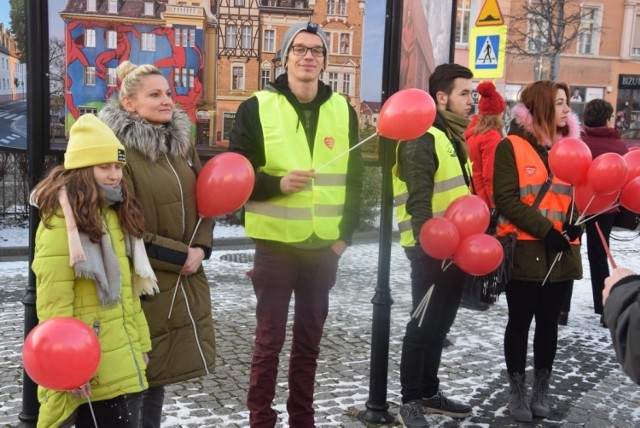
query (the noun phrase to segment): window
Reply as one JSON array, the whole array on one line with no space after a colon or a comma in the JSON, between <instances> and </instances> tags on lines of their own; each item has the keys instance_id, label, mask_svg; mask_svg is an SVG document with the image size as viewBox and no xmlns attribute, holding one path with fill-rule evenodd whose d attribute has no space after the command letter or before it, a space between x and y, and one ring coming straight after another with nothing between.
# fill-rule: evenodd
<instances>
[{"instance_id":1,"label":"window","mask_svg":"<svg viewBox=\"0 0 640 428\"><path fill-rule=\"evenodd\" d=\"M235 48L236 46L236 40L237 30L235 26L227 26L225 30L226 35L225 42L225 47L228 48Z\"/></svg>"},{"instance_id":2,"label":"window","mask_svg":"<svg viewBox=\"0 0 640 428\"><path fill-rule=\"evenodd\" d=\"M263 47L263 51L270 52L275 52L275 30L269 29L265 30L264 29Z\"/></svg>"},{"instance_id":3,"label":"window","mask_svg":"<svg viewBox=\"0 0 640 428\"><path fill-rule=\"evenodd\" d=\"M154 3L152 2L145 2L144 5L144 15L151 16L149 15L154 15Z\"/></svg>"},{"instance_id":4,"label":"window","mask_svg":"<svg viewBox=\"0 0 640 428\"><path fill-rule=\"evenodd\" d=\"M344 94L351 95L351 79L352 75L347 73L345 73L343 77L343 89L342 91Z\"/></svg>"},{"instance_id":5,"label":"window","mask_svg":"<svg viewBox=\"0 0 640 428\"><path fill-rule=\"evenodd\" d=\"M234 6L239 7L244 7L245 5L245 0L234 0Z\"/></svg>"},{"instance_id":6,"label":"window","mask_svg":"<svg viewBox=\"0 0 640 428\"><path fill-rule=\"evenodd\" d=\"M82 107L82 106L78 108L78 111L80 115L89 114L97 114L97 108L95 107Z\"/></svg>"},{"instance_id":7,"label":"window","mask_svg":"<svg viewBox=\"0 0 640 428\"><path fill-rule=\"evenodd\" d=\"M189 74L189 88L193 88L195 85L195 70L191 68L188 70Z\"/></svg>"},{"instance_id":8,"label":"window","mask_svg":"<svg viewBox=\"0 0 640 428\"><path fill-rule=\"evenodd\" d=\"M85 68L84 77L84 84L88 86L95 86L95 67L87 67Z\"/></svg>"},{"instance_id":9,"label":"window","mask_svg":"<svg viewBox=\"0 0 640 428\"><path fill-rule=\"evenodd\" d=\"M329 15L333 15L335 14L336 6L336 0L327 0L327 14Z\"/></svg>"},{"instance_id":10,"label":"window","mask_svg":"<svg viewBox=\"0 0 640 428\"><path fill-rule=\"evenodd\" d=\"M635 28L631 44L631 56L640 57L640 14L636 15L635 24L634 28Z\"/></svg>"},{"instance_id":11,"label":"window","mask_svg":"<svg viewBox=\"0 0 640 428\"><path fill-rule=\"evenodd\" d=\"M116 0L109 0L108 3L108 13L112 13L113 14L118 13L118 1Z\"/></svg>"},{"instance_id":12,"label":"window","mask_svg":"<svg viewBox=\"0 0 640 428\"><path fill-rule=\"evenodd\" d=\"M347 33L341 33L340 36L340 54L350 54L350 35Z\"/></svg>"},{"instance_id":13,"label":"window","mask_svg":"<svg viewBox=\"0 0 640 428\"><path fill-rule=\"evenodd\" d=\"M175 87L179 87L181 86L181 82L180 78L181 74L181 69L177 67L175 68L174 69L174 85Z\"/></svg>"},{"instance_id":14,"label":"window","mask_svg":"<svg viewBox=\"0 0 640 428\"><path fill-rule=\"evenodd\" d=\"M334 92L338 92L338 73L336 72L329 72L329 82L328 84Z\"/></svg>"},{"instance_id":15,"label":"window","mask_svg":"<svg viewBox=\"0 0 640 428\"><path fill-rule=\"evenodd\" d=\"M189 39L188 43L189 47L193 47L195 46L196 32L195 28L191 28L193 29L189 29Z\"/></svg>"},{"instance_id":16,"label":"window","mask_svg":"<svg viewBox=\"0 0 640 428\"><path fill-rule=\"evenodd\" d=\"M470 13L470 0L459 0L457 4L458 4L456 21L456 37L455 42L459 44L469 44Z\"/></svg>"},{"instance_id":17,"label":"window","mask_svg":"<svg viewBox=\"0 0 640 428\"><path fill-rule=\"evenodd\" d=\"M117 78L116 69L114 68L108 68L107 71L107 86L117 86Z\"/></svg>"},{"instance_id":18,"label":"window","mask_svg":"<svg viewBox=\"0 0 640 428\"><path fill-rule=\"evenodd\" d=\"M243 26L242 28L241 26L241 47L244 49L250 49L252 44L251 43L252 34L251 27L247 26Z\"/></svg>"},{"instance_id":19,"label":"window","mask_svg":"<svg viewBox=\"0 0 640 428\"><path fill-rule=\"evenodd\" d=\"M96 0L88 0L86 8L87 12L96 12Z\"/></svg>"},{"instance_id":20,"label":"window","mask_svg":"<svg viewBox=\"0 0 640 428\"><path fill-rule=\"evenodd\" d=\"M592 55L597 53L598 44L599 8L586 6L581 9L581 34L579 40L579 53L582 54Z\"/></svg>"},{"instance_id":21,"label":"window","mask_svg":"<svg viewBox=\"0 0 640 428\"><path fill-rule=\"evenodd\" d=\"M96 39L95 30L93 29L86 29L85 32L85 47L95 47L96 45Z\"/></svg>"},{"instance_id":22,"label":"window","mask_svg":"<svg viewBox=\"0 0 640 428\"><path fill-rule=\"evenodd\" d=\"M181 44L181 29L179 28L175 28L174 31L174 46L180 46Z\"/></svg>"},{"instance_id":23,"label":"window","mask_svg":"<svg viewBox=\"0 0 640 428\"><path fill-rule=\"evenodd\" d=\"M332 33L330 32L325 32L327 38L329 53L333 52L332 47Z\"/></svg>"},{"instance_id":24,"label":"window","mask_svg":"<svg viewBox=\"0 0 640 428\"><path fill-rule=\"evenodd\" d=\"M117 47L117 32L112 30L107 30L106 33L106 42L107 46L105 46L109 49L116 49Z\"/></svg>"},{"instance_id":25,"label":"window","mask_svg":"<svg viewBox=\"0 0 640 428\"><path fill-rule=\"evenodd\" d=\"M295 1L294 8L299 9L303 9L304 7L304 2L300 0L299 1Z\"/></svg>"},{"instance_id":26,"label":"window","mask_svg":"<svg viewBox=\"0 0 640 428\"><path fill-rule=\"evenodd\" d=\"M182 79L182 87L187 87L188 85L188 70L187 68L183 68L181 69L182 73L181 75Z\"/></svg>"},{"instance_id":27,"label":"window","mask_svg":"<svg viewBox=\"0 0 640 428\"><path fill-rule=\"evenodd\" d=\"M271 80L271 70L267 69L262 69L261 72L260 89L264 89L270 82Z\"/></svg>"},{"instance_id":28,"label":"window","mask_svg":"<svg viewBox=\"0 0 640 428\"><path fill-rule=\"evenodd\" d=\"M338 0L338 15L346 15L346 0Z\"/></svg>"},{"instance_id":29,"label":"window","mask_svg":"<svg viewBox=\"0 0 640 428\"><path fill-rule=\"evenodd\" d=\"M244 88L244 72L243 67L239 66L233 66L232 69L232 88L230 89L237 90L243 90Z\"/></svg>"},{"instance_id":30,"label":"window","mask_svg":"<svg viewBox=\"0 0 640 428\"><path fill-rule=\"evenodd\" d=\"M142 33L141 36L141 50L144 51L155 51L155 34L149 33Z\"/></svg>"}]
</instances>

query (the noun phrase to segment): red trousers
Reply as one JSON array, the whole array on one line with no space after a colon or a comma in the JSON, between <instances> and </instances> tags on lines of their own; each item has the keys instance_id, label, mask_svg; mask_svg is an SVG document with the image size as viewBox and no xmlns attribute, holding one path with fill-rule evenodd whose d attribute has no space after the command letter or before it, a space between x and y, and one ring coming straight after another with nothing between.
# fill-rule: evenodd
<instances>
[{"instance_id":1,"label":"red trousers","mask_svg":"<svg viewBox=\"0 0 640 428\"><path fill-rule=\"evenodd\" d=\"M290 300L294 294L294 310L292 346L290 354L289 365L287 410L289 415L289 425L293 428L314 426L313 398L316 368L323 328L328 312L329 292L335 282L339 256L329 248L318 250L304 250L277 243L259 241L256 245L253 273L251 277L257 301L256 312L257 326L247 402L251 427L275 427L278 415L271 407L275 392L279 358L285 339Z\"/></svg>"}]
</instances>

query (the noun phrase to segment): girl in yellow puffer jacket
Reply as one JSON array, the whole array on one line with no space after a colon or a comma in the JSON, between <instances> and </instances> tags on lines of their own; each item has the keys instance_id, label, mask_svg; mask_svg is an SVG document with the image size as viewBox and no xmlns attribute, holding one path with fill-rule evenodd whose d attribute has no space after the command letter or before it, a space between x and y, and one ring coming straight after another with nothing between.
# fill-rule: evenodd
<instances>
[{"instance_id":1,"label":"girl in yellow puffer jacket","mask_svg":"<svg viewBox=\"0 0 640 428\"><path fill-rule=\"evenodd\" d=\"M109 128L94 115L84 115L79 118L71 129L64 165L55 168L32 192L32 203L39 207L42 219L37 231L35 255L32 267L37 279L37 312L40 323L55 317L74 317L84 322L96 332L101 346L101 360L95 376L84 385L73 391L54 391L40 387L38 393L41 404L37 427L77 426L86 427L100 426L133 428L138 426L141 392L147 388L146 374L147 354L151 348L148 325L140 304L140 294L154 294L158 289L141 239L144 228L144 219L141 210L122 184L122 169L125 163L125 149Z\"/></svg>"}]
</instances>

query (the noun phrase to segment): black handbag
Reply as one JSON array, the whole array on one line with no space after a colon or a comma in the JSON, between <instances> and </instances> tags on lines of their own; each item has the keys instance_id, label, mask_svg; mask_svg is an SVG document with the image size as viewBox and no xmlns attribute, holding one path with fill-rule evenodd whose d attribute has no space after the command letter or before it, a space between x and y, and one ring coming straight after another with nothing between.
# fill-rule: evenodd
<instances>
[{"instance_id":1,"label":"black handbag","mask_svg":"<svg viewBox=\"0 0 640 428\"><path fill-rule=\"evenodd\" d=\"M486 303L495 303L500 295L505 289L506 284L511 281L511 276L517 239L516 234L512 233L505 236L496 237L503 248L503 260L499 267L493 272L486 275L474 277L472 290L479 290L479 295L477 298ZM537 208L550 187L553 176L551 172L541 188L532 205L535 210ZM493 209L491 213L489 230L486 232L495 236L495 229L498 223L499 213L497 209Z\"/></svg>"},{"instance_id":2,"label":"black handbag","mask_svg":"<svg viewBox=\"0 0 640 428\"><path fill-rule=\"evenodd\" d=\"M640 215L637 214L623 207L620 207L614 218L614 227L630 230L637 230L640 223Z\"/></svg>"}]
</instances>

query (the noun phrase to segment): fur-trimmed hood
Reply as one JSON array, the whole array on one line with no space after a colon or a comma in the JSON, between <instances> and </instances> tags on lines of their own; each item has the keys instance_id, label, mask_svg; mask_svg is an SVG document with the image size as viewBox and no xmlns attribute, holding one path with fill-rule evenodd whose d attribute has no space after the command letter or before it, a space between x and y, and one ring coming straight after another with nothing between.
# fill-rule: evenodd
<instances>
[{"instance_id":1,"label":"fur-trimmed hood","mask_svg":"<svg viewBox=\"0 0 640 428\"><path fill-rule=\"evenodd\" d=\"M524 131L531 136L535 135L533 131L533 121L531 113L524 104L519 102L512 108L511 112L513 119L509 131L510 134L517 133L519 132L513 132L514 123ZM551 145L562 138L569 137L580 139L581 131L579 120L575 113L572 110L567 117L567 123L568 135L556 134L555 142L547 141L539 142L539 143L550 147Z\"/></svg>"},{"instance_id":2,"label":"fur-trimmed hood","mask_svg":"<svg viewBox=\"0 0 640 428\"><path fill-rule=\"evenodd\" d=\"M176 109L173 113L172 121L158 127L153 126L146 120L136 115L130 114L117 101L111 101L98 113L98 117L110 127L126 148L135 149L150 161L155 162L161 153L165 153L174 158L190 159L193 148L190 139L191 124L186 112Z\"/></svg>"}]
</instances>

